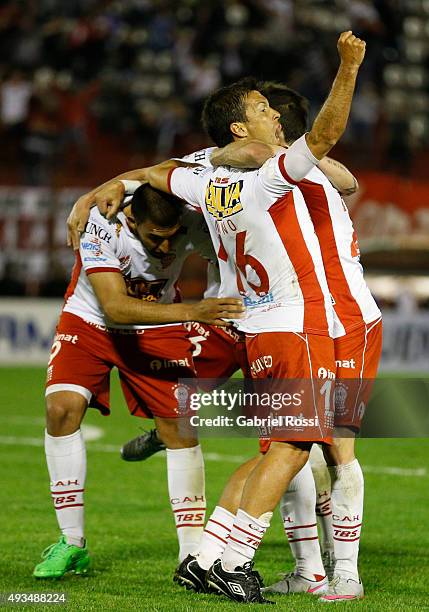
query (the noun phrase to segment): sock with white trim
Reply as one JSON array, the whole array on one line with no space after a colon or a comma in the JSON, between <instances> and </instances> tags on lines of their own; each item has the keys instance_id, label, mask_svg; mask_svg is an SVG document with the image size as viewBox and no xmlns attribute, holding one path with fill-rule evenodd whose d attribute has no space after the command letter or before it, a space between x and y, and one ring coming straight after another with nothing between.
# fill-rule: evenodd
<instances>
[{"instance_id":1,"label":"sock with white trim","mask_svg":"<svg viewBox=\"0 0 429 612\"><path fill-rule=\"evenodd\" d=\"M358 580L358 561L359 545L363 515L364 483L363 474L359 463L357 459L350 463L329 468L332 484L332 509L334 552L336 560L335 573Z\"/></svg>"},{"instance_id":2,"label":"sock with white trim","mask_svg":"<svg viewBox=\"0 0 429 612\"><path fill-rule=\"evenodd\" d=\"M253 517L244 511L239 509L235 518L222 558L222 565L226 571L234 571L236 567L241 567L247 562L252 560L258 547L260 544L265 533L269 526L272 516L272 512L267 512L263 514L258 518Z\"/></svg>"},{"instance_id":3,"label":"sock with white trim","mask_svg":"<svg viewBox=\"0 0 429 612\"><path fill-rule=\"evenodd\" d=\"M283 495L280 505L284 528L295 560L295 573L310 580L321 580L325 575L319 544L315 509L316 501L316 491L314 481L309 461L290 482L288 489Z\"/></svg>"},{"instance_id":4,"label":"sock with white trim","mask_svg":"<svg viewBox=\"0 0 429 612\"><path fill-rule=\"evenodd\" d=\"M316 514L318 523L320 530L320 543L322 554L329 553L333 554L334 549L333 538L332 518L331 495L331 478L323 453L318 445L313 444L310 454L310 463L316 488Z\"/></svg>"},{"instance_id":5,"label":"sock with white trim","mask_svg":"<svg viewBox=\"0 0 429 612\"><path fill-rule=\"evenodd\" d=\"M179 559L180 563L188 554L197 555L203 530L206 510L205 487L204 461L200 445L191 448L173 449L167 449L167 464L169 497L175 521L179 544Z\"/></svg>"},{"instance_id":6,"label":"sock with white trim","mask_svg":"<svg viewBox=\"0 0 429 612\"><path fill-rule=\"evenodd\" d=\"M216 506L213 512L208 520L202 535L199 551L197 558L199 566L207 570L213 565L214 561L221 557L226 546L228 538L234 522L235 515L220 506Z\"/></svg>"},{"instance_id":7,"label":"sock with white trim","mask_svg":"<svg viewBox=\"0 0 429 612\"><path fill-rule=\"evenodd\" d=\"M66 537L67 543L82 547L85 545L84 534L84 490L86 475L86 451L82 433L80 429L72 434L65 436L51 436L45 430L45 452L51 484L51 490L58 523L62 533Z\"/></svg>"}]
</instances>

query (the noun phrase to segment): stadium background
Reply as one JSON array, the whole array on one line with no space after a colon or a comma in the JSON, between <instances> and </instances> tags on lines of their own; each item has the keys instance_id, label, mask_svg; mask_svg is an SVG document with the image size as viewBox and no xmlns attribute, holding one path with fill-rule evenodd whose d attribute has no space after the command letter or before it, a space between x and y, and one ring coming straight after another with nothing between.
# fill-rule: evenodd
<instances>
[{"instance_id":1,"label":"stadium background","mask_svg":"<svg viewBox=\"0 0 429 612\"><path fill-rule=\"evenodd\" d=\"M351 167L360 182L360 192L347 200L358 232L369 283L383 310L385 326L382 372L410 376L429 372L429 191L429 0L138 0L116 1L102 0L3 0L0 4L0 450L3 487L0 500L6 526L1 537L4 552L0 588L30 590L34 585L28 577L41 549L55 539L54 519L48 496L42 446L44 364L47 360L55 321L74 257L65 245L65 219L74 200L86 190L120 172L208 145L198 120L203 98L214 88L248 74L284 81L310 98L313 117L323 100L337 68L336 40L339 32L349 29L367 41L367 54L360 76L347 132L331 154ZM138 423L126 418L123 407L107 422L90 413L88 435L104 439L88 443L90 459L88 527L97 563L96 584L82 587L68 580L66 588L83 602L78 609L123 608L142 604L132 586L142 571L157 606L142 609L185 609L221 605L205 597L192 601L169 585L175 550L174 531L165 500L157 493L160 485L166 490L163 462L156 459L144 466L123 466L115 454L120 444L136 433ZM399 608L426 607L428 577L421 569L428 535L419 531L428 519L427 441L408 440L380 441L363 440L360 447L366 469L368 526L364 532L362 562L374 609L390 609L392 595ZM229 442L206 441L211 504L237 459ZM204 285L204 263L193 257L183 273L181 287L186 297L196 300ZM278 523L266 546L271 559L260 556L262 569L273 577L275 570L284 569L284 551ZM241 440L234 449L241 456L250 456L255 443ZM398 514L402 515L402 536L394 528ZM298 598L295 610L314 605ZM115 385L114 402L123 403ZM142 482L145 488L145 505L141 497ZM391 564L397 553L396 570Z\"/></svg>"}]
</instances>

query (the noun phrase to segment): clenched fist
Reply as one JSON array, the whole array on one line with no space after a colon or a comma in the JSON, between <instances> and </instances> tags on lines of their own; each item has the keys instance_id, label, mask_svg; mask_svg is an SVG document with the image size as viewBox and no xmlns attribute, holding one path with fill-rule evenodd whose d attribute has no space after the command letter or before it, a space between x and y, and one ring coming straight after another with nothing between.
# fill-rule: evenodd
<instances>
[{"instance_id":1,"label":"clenched fist","mask_svg":"<svg viewBox=\"0 0 429 612\"><path fill-rule=\"evenodd\" d=\"M365 53L366 43L352 34L351 30L341 33L337 45L337 47L342 63L350 67L359 68L364 58Z\"/></svg>"}]
</instances>

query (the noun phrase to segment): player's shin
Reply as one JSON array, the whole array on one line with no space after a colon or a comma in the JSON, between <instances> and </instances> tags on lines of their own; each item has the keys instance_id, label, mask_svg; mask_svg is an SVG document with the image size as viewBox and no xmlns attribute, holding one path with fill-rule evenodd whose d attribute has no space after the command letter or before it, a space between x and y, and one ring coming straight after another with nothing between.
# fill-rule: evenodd
<instances>
[{"instance_id":1,"label":"player's shin","mask_svg":"<svg viewBox=\"0 0 429 612\"><path fill-rule=\"evenodd\" d=\"M51 492L59 526L68 544L83 547L85 543L84 538L84 502L83 498L86 474L86 451L82 433L80 428L72 434L64 436L52 436L45 432L45 450L47 463L51 484Z\"/></svg>"},{"instance_id":2,"label":"player's shin","mask_svg":"<svg viewBox=\"0 0 429 612\"><path fill-rule=\"evenodd\" d=\"M212 514L208 520L201 539L197 561L200 567L207 570L213 565L214 561L221 557L224 551L235 519L235 515L220 506L216 506Z\"/></svg>"},{"instance_id":3,"label":"player's shin","mask_svg":"<svg viewBox=\"0 0 429 612\"><path fill-rule=\"evenodd\" d=\"M199 445L189 448L167 449L168 486L171 505L175 521L179 543L179 562L190 554L196 556L199 546L204 526L206 506L205 491L204 462L201 447Z\"/></svg>"},{"instance_id":4,"label":"player's shin","mask_svg":"<svg viewBox=\"0 0 429 612\"><path fill-rule=\"evenodd\" d=\"M316 514L320 531L320 545L322 553L322 558L332 559L334 546L333 541L331 494L331 480L328 468L322 451L318 445L313 445L310 455L310 463L316 489Z\"/></svg>"},{"instance_id":5,"label":"player's shin","mask_svg":"<svg viewBox=\"0 0 429 612\"><path fill-rule=\"evenodd\" d=\"M256 551L264 535L270 524L272 512L266 512L257 518L248 514L244 510L239 509L235 518L230 534L226 548L222 557L222 564L225 570L230 571L234 571L237 567L241 567L249 561L252 561Z\"/></svg>"},{"instance_id":6,"label":"player's shin","mask_svg":"<svg viewBox=\"0 0 429 612\"><path fill-rule=\"evenodd\" d=\"M314 481L309 461L290 482L288 490L283 495L280 506L284 527L295 561L295 574L313 581L321 580L325 575L319 544L315 509L316 501L316 491Z\"/></svg>"},{"instance_id":7,"label":"player's shin","mask_svg":"<svg viewBox=\"0 0 429 612\"><path fill-rule=\"evenodd\" d=\"M364 483L363 474L359 463L356 458L351 463L335 466L329 468L332 484L332 509L334 552L336 560L335 573L358 581L358 561L359 545L363 515Z\"/></svg>"}]
</instances>

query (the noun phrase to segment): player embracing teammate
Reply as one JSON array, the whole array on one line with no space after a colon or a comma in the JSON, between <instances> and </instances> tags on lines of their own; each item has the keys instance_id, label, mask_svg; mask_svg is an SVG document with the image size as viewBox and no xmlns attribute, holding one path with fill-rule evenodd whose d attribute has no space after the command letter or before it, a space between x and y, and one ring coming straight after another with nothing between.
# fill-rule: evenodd
<instances>
[{"instance_id":1,"label":"player embracing teammate","mask_svg":"<svg viewBox=\"0 0 429 612\"><path fill-rule=\"evenodd\" d=\"M296 140L286 152L279 152L257 171L243 171L222 166L214 172L183 169L153 168L149 173L149 181L153 186L169 192L201 208L206 219L219 260L222 281L220 295L225 294L234 284L245 297L246 315L236 326L245 333L249 362L270 354L269 366L260 374L277 379L317 379L319 372L335 372L334 319L320 248L305 201L295 187L329 151L341 135L346 125L358 69L363 59L365 45L349 32L341 35L338 45L341 64L329 96L308 134ZM272 513L290 482L305 465L313 442L330 443L333 423L326 419L322 396L315 392L310 403L306 403L304 416L319 416L319 427L300 439L272 440L269 449L247 478L238 511L235 516L223 554L208 571L207 582L210 587L238 601L263 601L259 579L253 570L252 558L269 525ZM278 123L279 113L270 108L266 99L250 84L227 87L214 93L205 104L206 129L217 145L224 145L233 140L252 137L273 145L279 136ZM227 189L237 197L227 199L214 193L217 189ZM338 456L331 452L332 463L339 464Z\"/></svg>"}]
</instances>

